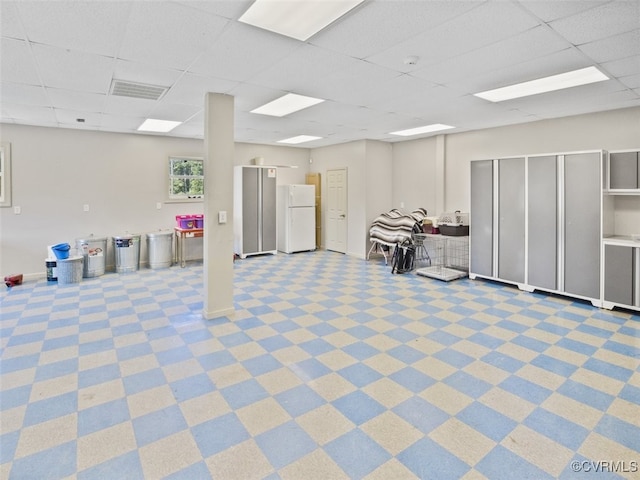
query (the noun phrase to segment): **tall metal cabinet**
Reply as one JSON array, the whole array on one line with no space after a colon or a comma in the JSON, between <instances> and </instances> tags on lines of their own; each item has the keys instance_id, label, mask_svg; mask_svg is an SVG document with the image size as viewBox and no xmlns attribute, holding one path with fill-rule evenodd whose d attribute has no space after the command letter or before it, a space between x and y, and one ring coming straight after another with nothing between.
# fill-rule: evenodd
<instances>
[{"instance_id":1,"label":"tall metal cabinet","mask_svg":"<svg viewBox=\"0 0 640 480\"><path fill-rule=\"evenodd\" d=\"M234 168L234 251L242 258L252 255L270 253L277 254L277 224L276 193L277 169L273 167L247 166L239 166Z\"/></svg>"},{"instance_id":2,"label":"tall metal cabinet","mask_svg":"<svg viewBox=\"0 0 640 480\"><path fill-rule=\"evenodd\" d=\"M471 161L470 278L483 277L512 283L527 291L538 289L589 299L595 306L600 306L600 265L602 229L602 210L601 206L603 151Z\"/></svg>"}]
</instances>

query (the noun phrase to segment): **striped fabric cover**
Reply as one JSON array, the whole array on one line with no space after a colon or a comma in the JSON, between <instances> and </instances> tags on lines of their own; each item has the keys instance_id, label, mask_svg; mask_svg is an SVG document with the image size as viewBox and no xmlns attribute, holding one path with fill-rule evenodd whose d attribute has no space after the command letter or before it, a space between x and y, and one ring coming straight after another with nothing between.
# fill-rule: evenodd
<instances>
[{"instance_id":1,"label":"striped fabric cover","mask_svg":"<svg viewBox=\"0 0 640 480\"><path fill-rule=\"evenodd\" d=\"M420 231L423 219L427 216L427 211L423 208L418 208L410 213L406 214L396 209L380 214L372 223L369 232L371 242L377 242L389 246L393 246L406 240L411 240L411 235L415 228Z\"/></svg>"}]
</instances>

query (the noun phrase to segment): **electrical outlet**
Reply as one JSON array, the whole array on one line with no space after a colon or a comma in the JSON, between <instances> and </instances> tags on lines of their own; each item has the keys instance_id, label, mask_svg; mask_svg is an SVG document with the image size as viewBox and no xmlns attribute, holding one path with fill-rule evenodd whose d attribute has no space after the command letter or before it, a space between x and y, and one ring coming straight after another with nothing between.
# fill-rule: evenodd
<instances>
[{"instance_id":1,"label":"electrical outlet","mask_svg":"<svg viewBox=\"0 0 640 480\"><path fill-rule=\"evenodd\" d=\"M89 204L84 204L83 207L83 211L85 212L89 212L90 209Z\"/></svg>"},{"instance_id":2,"label":"electrical outlet","mask_svg":"<svg viewBox=\"0 0 640 480\"><path fill-rule=\"evenodd\" d=\"M218 218L219 225L220 224L225 224L227 221L227 212L225 211L219 211Z\"/></svg>"},{"instance_id":3,"label":"electrical outlet","mask_svg":"<svg viewBox=\"0 0 640 480\"><path fill-rule=\"evenodd\" d=\"M14 206L14 214L19 215L21 214L21 207L19 206Z\"/></svg>"},{"instance_id":4,"label":"electrical outlet","mask_svg":"<svg viewBox=\"0 0 640 480\"><path fill-rule=\"evenodd\" d=\"M158 209L158 210L162 208L162 204L161 202L157 202L156 205L156 209Z\"/></svg>"}]
</instances>

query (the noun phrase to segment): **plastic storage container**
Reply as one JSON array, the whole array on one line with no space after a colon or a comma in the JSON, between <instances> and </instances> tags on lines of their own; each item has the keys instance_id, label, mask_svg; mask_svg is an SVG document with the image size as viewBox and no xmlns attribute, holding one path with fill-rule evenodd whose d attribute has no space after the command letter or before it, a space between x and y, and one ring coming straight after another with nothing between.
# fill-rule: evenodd
<instances>
[{"instance_id":1,"label":"plastic storage container","mask_svg":"<svg viewBox=\"0 0 640 480\"><path fill-rule=\"evenodd\" d=\"M149 268L154 269L167 268L171 266L173 259L172 244L173 246L173 231L161 231L146 234Z\"/></svg>"},{"instance_id":2,"label":"plastic storage container","mask_svg":"<svg viewBox=\"0 0 640 480\"><path fill-rule=\"evenodd\" d=\"M179 228L186 229L191 229L195 228L195 220L192 215L178 215L174 218L176 218L177 225Z\"/></svg>"},{"instance_id":3,"label":"plastic storage container","mask_svg":"<svg viewBox=\"0 0 640 480\"><path fill-rule=\"evenodd\" d=\"M76 239L76 250L81 251L84 258L83 277L86 278L101 276L105 273L106 258L107 242L107 238L101 238L92 236Z\"/></svg>"},{"instance_id":4,"label":"plastic storage container","mask_svg":"<svg viewBox=\"0 0 640 480\"><path fill-rule=\"evenodd\" d=\"M83 256L78 255L69 257L66 259L57 259L57 280L59 285L81 283L83 272Z\"/></svg>"},{"instance_id":5,"label":"plastic storage container","mask_svg":"<svg viewBox=\"0 0 640 480\"><path fill-rule=\"evenodd\" d=\"M200 214L196 214L198 215L193 215L193 216L195 223L195 228L200 229L202 229L204 226L204 215Z\"/></svg>"},{"instance_id":6,"label":"plastic storage container","mask_svg":"<svg viewBox=\"0 0 640 480\"><path fill-rule=\"evenodd\" d=\"M139 270L140 258L140 235L126 235L122 236L113 236L113 242L116 271L118 273L129 273Z\"/></svg>"}]
</instances>

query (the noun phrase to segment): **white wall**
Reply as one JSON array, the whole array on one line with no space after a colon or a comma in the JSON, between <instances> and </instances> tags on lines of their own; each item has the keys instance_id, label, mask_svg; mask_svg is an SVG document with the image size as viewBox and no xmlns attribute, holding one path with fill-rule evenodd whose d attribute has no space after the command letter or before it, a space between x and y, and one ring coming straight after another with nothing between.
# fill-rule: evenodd
<instances>
[{"instance_id":1,"label":"white wall","mask_svg":"<svg viewBox=\"0 0 640 480\"><path fill-rule=\"evenodd\" d=\"M11 143L12 159L12 205L21 207L21 214L15 216L13 207L0 208L0 271L4 275L16 273L44 275L47 245L64 242L75 246L75 239L93 234L108 238L107 269L114 265L111 236L129 233L142 233L173 228L176 215L203 213L203 203L167 203L167 163L169 155L203 156L203 140L161 136L126 134L1 124L0 141ZM309 149L300 148L236 144L234 164L249 164L252 158L259 155L265 157L265 162L299 167L279 169L278 183L303 183L308 167ZM190 240L189 257L202 257L202 240ZM141 252L142 264L146 263L146 245L143 237ZM85 204L89 205L89 212L82 211ZM157 202L161 202L162 208L156 209Z\"/></svg>"},{"instance_id":2,"label":"white wall","mask_svg":"<svg viewBox=\"0 0 640 480\"><path fill-rule=\"evenodd\" d=\"M368 234L372 221L382 213L390 210L393 206L392 198L393 196L393 170L392 153L393 149L392 144L378 141L372 141L370 140L366 142L366 188L367 192L366 199L366 213L363 219L364 239L364 249L363 253L365 257L371 247Z\"/></svg>"},{"instance_id":3,"label":"white wall","mask_svg":"<svg viewBox=\"0 0 640 480\"><path fill-rule=\"evenodd\" d=\"M418 208L425 208L430 216L437 216L440 212L436 212L436 193L437 189L436 162L436 136L412 141L397 142L393 144L393 173L392 177L393 203L393 208L399 208L406 212L410 212Z\"/></svg>"},{"instance_id":4,"label":"white wall","mask_svg":"<svg viewBox=\"0 0 640 480\"><path fill-rule=\"evenodd\" d=\"M612 150L640 148L640 107L546 120L524 124L446 135L446 171L445 200L446 208L454 210L462 206L468 211L469 203L470 160L486 159L533 154L557 153L586 150Z\"/></svg>"}]
</instances>

